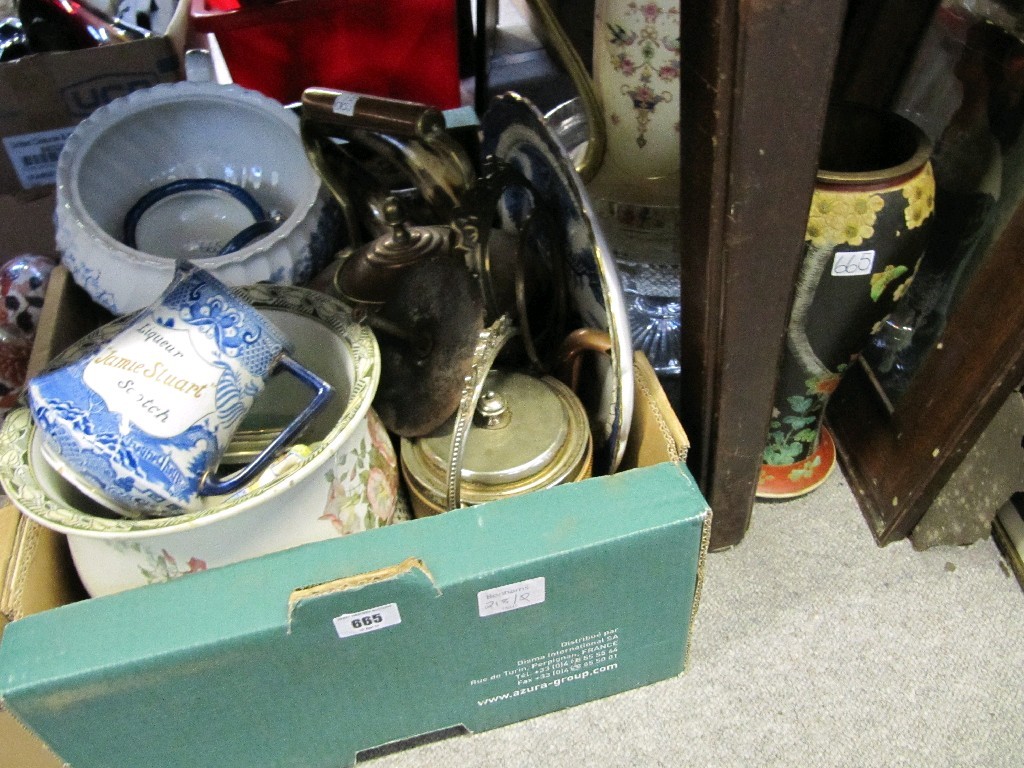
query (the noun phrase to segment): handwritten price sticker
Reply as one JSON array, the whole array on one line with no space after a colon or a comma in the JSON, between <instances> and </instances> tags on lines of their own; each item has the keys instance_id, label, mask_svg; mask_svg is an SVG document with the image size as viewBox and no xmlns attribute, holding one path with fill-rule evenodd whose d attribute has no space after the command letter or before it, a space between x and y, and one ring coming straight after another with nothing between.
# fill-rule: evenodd
<instances>
[{"instance_id":1,"label":"handwritten price sticker","mask_svg":"<svg viewBox=\"0 0 1024 768\"><path fill-rule=\"evenodd\" d=\"M870 250L865 251L845 252L835 252L831 273L832 276L843 277L866 275L871 275L876 251Z\"/></svg>"},{"instance_id":2,"label":"handwritten price sticker","mask_svg":"<svg viewBox=\"0 0 1024 768\"><path fill-rule=\"evenodd\" d=\"M519 609L545 602L545 577L538 577L532 579L478 592L478 609L480 618Z\"/></svg>"}]
</instances>

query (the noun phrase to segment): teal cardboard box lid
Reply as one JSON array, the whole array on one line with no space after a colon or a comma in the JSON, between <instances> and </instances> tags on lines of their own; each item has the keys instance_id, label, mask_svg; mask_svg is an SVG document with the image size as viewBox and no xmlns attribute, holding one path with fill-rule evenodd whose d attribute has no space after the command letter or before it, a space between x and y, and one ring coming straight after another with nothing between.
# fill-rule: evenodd
<instances>
[{"instance_id":1,"label":"teal cardboard box lid","mask_svg":"<svg viewBox=\"0 0 1024 768\"><path fill-rule=\"evenodd\" d=\"M0 648L0 697L15 715L75 768L126 766L284 766L335 768L353 763L360 751L455 726L481 731L650 683L683 672L707 545L710 511L683 463L667 462L312 545L116 595L73 603L16 621L7 627Z\"/></svg>"}]
</instances>

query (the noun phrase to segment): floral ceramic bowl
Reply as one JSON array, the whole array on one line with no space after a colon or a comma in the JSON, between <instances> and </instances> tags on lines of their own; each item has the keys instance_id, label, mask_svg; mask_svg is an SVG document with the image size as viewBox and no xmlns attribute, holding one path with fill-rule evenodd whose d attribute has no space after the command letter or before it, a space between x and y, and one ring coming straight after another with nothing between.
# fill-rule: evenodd
<instances>
[{"instance_id":1,"label":"floral ceramic bowl","mask_svg":"<svg viewBox=\"0 0 1024 768\"><path fill-rule=\"evenodd\" d=\"M96 597L312 542L381 526L409 517L400 491L396 456L390 438L370 406L379 378L379 351L371 330L354 322L345 306L328 296L293 286L256 285L235 290L269 318L295 344L294 357L331 383L337 394L301 437L302 443L287 452L252 485L226 497L212 497L202 509L175 517L132 520L120 518L86 497L48 464L42 454L42 438L26 409L12 410L0 432L0 481L11 500L30 518L67 536L73 559L87 591ZM289 418L288 402L302 396L291 376L272 378L241 426L238 435L276 429ZM118 318L69 348L53 364L64 364L116 334L129 318Z\"/></svg>"},{"instance_id":2,"label":"floral ceramic bowl","mask_svg":"<svg viewBox=\"0 0 1024 768\"><path fill-rule=\"evenodd\" d=\"M299 133L299 119L283 105L256 92L233 85L193 82L174 82L136 91L102 106L75 128L60 154L56 175L56 240L62 259L73 277L97 303L119 315L150 305L170 282L176 259L189 259L231 286L259 283L302 284L319 272L333 254L340 219L336 204L309 163ZM202 180L225 183L254 198L277 226L234 251L225 252L226 239L253 221L231 196L195 190L163 201L146 214L136 247L130 247L125 236L126 216L141 199L169 183Z\"/></svg>"}]
</instances>

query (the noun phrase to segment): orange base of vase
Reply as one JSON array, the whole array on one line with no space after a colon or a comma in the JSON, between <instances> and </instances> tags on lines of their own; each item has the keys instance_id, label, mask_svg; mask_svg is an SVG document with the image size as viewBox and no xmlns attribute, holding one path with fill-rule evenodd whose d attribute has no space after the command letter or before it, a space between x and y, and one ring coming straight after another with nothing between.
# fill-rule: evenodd
<instances>
[{"instance_id":1,"label":"orange base of vase","mask_svg":"<svg viewBox=\"0 0 1024 768\"><path fill-rule=\"evenodd\" d=\"M830 474L836 463L836 451L833 439L827 428L822 426L819 437L818 446L808 458L796 463L785 465L776 465L762 464L755 496L760 499L785 499L799 497L812 491L822 484Z\"/></svg>"}]
</instances>

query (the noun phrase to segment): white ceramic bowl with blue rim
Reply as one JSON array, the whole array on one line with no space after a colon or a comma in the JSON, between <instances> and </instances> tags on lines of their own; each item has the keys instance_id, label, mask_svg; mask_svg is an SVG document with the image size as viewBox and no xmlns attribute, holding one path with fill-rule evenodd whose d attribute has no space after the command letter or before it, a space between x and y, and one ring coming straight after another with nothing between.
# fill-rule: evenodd
<instances>
[{"instance_id":1,"label":"white ceramic bowl with blue rim","mask_svg":"<svg viewBox=\"0 0 1024 768\"><path fill-rule=\"evenodd\" d=\"M136 91L99 108L76 127L61 151L56 172L56 245L72 277L96 302L117 315L131 312L153 303L172 279L175 259L187 258L232 286L259 283L302 284L317 274L332 256L340 220L336 204L309 163L299 133L298 117L279 103L255 91L230 84L175 82ZM141 232L153 253L124 245L124 216L145 194L173 180L216 178L246 190L269 213L276 212L281 221L277 228L232 253L220 255L226 226L248 222L232 197L195 193L168 200L142 223ZM204 237L201 223L210 220L210 237Z\"/></svg>"},{"instance_id":2,"label":"white ceramic bowl with blue rim","mask_svg":"<svg viewBox=\"0 0 1024 768\"><path fill-rule=\"evenodd\" d=\"M300 287L260 285L235 289L239 295L262 312L293 341L295 358L332 384L338 394L303 434L303 445L282 456L262 481L227 497L212 497L202 509L175 517L132 520L120 518L82 494L47 463L42 454L42 437L25 408L10 412L0 432L0 480L7 495L24 514L44 526L66 535L74 562L87 592L96 597L308 543L377 527L408 518L407 506L400 489L396 455L390 438L370 406L379 378L379 350L371 330L353 321L347 308L331 297ZM285 421L299 384L290 377L274 377L243 422L242 431L277 425ZM68 363L118 332L129 318L119 318L67 349L53 364Z\"/></svg>"}]
</instances>

